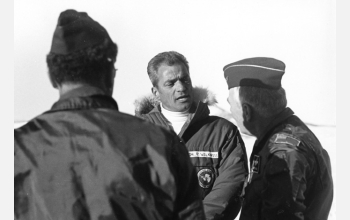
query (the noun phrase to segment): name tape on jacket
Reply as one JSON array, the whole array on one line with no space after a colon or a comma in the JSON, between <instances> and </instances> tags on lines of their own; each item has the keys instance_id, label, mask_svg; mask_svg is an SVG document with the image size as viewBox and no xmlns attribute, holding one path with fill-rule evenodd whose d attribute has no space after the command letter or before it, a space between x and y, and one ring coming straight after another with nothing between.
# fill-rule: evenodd
<instances>
[{"instance_id":1,"label":"name tape on jacket","mask_svg":"<svg viewBox=\"0 0 350 220\"><path fill-rule=\"evenodd\" d=\"M218 152L202 151L189 151L189 156L192 157L201 157L214 158L218 158Z\"/></svg>"}]
</instances>

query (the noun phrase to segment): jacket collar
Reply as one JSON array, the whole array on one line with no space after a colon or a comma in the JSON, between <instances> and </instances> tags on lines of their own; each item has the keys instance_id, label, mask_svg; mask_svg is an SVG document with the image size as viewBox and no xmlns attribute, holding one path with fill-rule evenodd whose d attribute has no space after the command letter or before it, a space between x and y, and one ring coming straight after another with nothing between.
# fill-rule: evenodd
<instances>
[{"instance_id":1,"label":"jacket collar","mask_svg":"<svg viewBox=\"0 0 350 220\"><path fill-rule=\"evenodd\" d=\"M198 103L194 102L191 106L189 111L189 115L181 131L178 135L179 137L183 137L182 136L188 127L193 124L209 116L210 112L208 105L200 101ZM167 120L161 112L161 108L159 103L149 114L156 113L161 114L164 121L168 124L168 122Z\"/></svg>"},{"instance_id":2,"label":"jacket collar","mask_svg":"<svg viewBox=\"0 0 350 220\"><path fill-rule=\"evenodd\" d=\"M207 104L204 103L199 101L200 102L192 104L190 110L190 114L187 120L181 130L179 134L180 137L182 137L186 131L189 126L209 116L210 111L207 105Z\"/></svg>"},{"instance_id":3,"label":"jacket collar","mask_svg":"<svg viewBox=\"0 0 350 220\"><path fill-rule=\"evenodd\" d=\"M187 121L191 121L195 122L202 119L203 117L207 117L209 115L210 111L207 105L207 104L204 103L200 101L197 103L194 102L191 106L189 112L189 116ZM161 113L161 108L159 103L157 106L153 108L153 110L149 113L157 113L155 112Z\"/></svg>"},{"instance_id":4,"label":"jacket collar","mask_svg":"<svg viewBox=\"0 0 350 220\"><path fill-rule=\"evenodd\" d=\"M81 97L95 95L99 94L100 95L104 95L105 93L100 89L99 88L87 85L82 85L82 86L71 90L67 92L60 96L59 100L70 99L68 98L77 97Z\"/></svg>"},{"instance_id":5,"label":"jacket collar","mask_svg":"<svg viewBox=\"0 0 350 220\"><path fill-rule=\"evenodd\" d=\"M272 133L274 129L282 123L288 118L294 115L294 113L291 109L287 107L274 118L270 123L265 130L265 131L255 142L253 149L252 156L254 152L259 151L260 148L264 146L262 146L258 147L260 143L264 143L265 142L267 138L269 138L271 131Z\"/></svg>"},{"instance_id":6,"label":"jacket collar","mask_svg":"<svg viewBox=\"0 0 350 220\"><path fill-rule=\"evenodd\" d=\"M53 105L50 112L54 111L67 110L79 109L100 108L110 108L118 110L118 106L116 102L113 98L109 96L104 94L102 90L98 88L90 86L83 86L76 89L70 91L61 96L59 100L55 103Z\"/></svg>"}]
</instances>

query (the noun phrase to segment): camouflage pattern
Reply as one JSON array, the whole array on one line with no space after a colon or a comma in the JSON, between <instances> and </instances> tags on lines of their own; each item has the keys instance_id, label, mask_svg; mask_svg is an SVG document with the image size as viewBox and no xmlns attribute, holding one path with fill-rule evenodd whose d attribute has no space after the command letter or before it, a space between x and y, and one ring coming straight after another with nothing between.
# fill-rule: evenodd
<instances>
[{"instance_id":1,"label":"camouflage pattern","mask_svg":"<svg viewBox=\"0 0 350 220\"><path fill-rule=\"evenodd\" d=\"M244 220L287 219L298 219L323 220L327 219L331 206L333 198L333 185L330 161L328 153L322 148L321 144L309 128L295 115L291 109L287 108L278 115L267 129L265 133L260 139L256 140L250 159L251 167L250 174L246 180L243 195L244 201L241 213L240 219Z\"/></svg>"}]
</instances>

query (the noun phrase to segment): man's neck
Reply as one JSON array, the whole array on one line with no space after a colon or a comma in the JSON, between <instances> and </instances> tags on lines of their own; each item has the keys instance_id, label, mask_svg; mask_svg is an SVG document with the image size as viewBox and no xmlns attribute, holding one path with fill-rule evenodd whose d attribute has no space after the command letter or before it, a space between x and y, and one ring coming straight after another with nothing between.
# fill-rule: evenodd
<instances>
[{"instance_id":1,"label":"man's neck","mask_svg":"<svg viewBox=\"0 0 350 220\"><path fill-rule=\"evenodd\" d=\"M261 118L254 120L254 122L248 123L247 124L247 121L245 126L247 130L248 130L250 134L258 139L262 137L261 136L265 134L266 130L272 122L274 120L271 118Z\"/></svg>"},{"instance_id":2,"label":"man's neck","mask_svg":"<svg viewBox=\"0 0 350 220\"><path fill-rule=\"evenodd\" d=\"M77 84L76 84L67 83L63 84L58 87L60 99L62 99L64 98L74 91L78 91L79 90L84 91L80 93L83 93L89 96L89 93L105 95L108 95L103 90L97 87L84 84L77 83Z\"/></svg>"},{"instance_id":3,"label":"man's neck","mask_svg":"<svg viewBox=\"0 0 350 220\"><path fill-rule=\"evenodd\" d=\"M178 135L186 121L189 114L189 109L183 112L174 112L167 110L160 104L162 113L169 122L171 123L174 130Z\"/></svg>"},{"instance_id":4,"label":"man's neck","mask_svg":"<svg viewBox=\"0 0 350 220\"><path fill-rule=\"evenodd\" d=\"M252 127L254 127L254 129L252 128L252 134L258 139L259 139L266 134L267 130L273 121L273 118L271 117L269 118L261 118L257 120L257 121Z\"/></svg>"}]
</instances>

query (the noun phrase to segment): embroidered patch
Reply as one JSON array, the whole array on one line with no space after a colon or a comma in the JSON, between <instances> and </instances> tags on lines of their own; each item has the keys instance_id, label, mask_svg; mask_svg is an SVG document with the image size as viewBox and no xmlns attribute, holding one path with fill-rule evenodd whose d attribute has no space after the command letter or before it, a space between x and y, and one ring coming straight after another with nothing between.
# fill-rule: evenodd
<instances>
[{"instance_id":1,"label":"embroidered patch","mask_svg":"<svg viewBox=\"0 0 350 220\"><path fill-rule=\"evenodd\" d=\"M201 157L214 158L218 158L218 152L201 151L189 151L189 156L192 157Z\"/></svg>"},{"instance_id":2,"label":"embroidered patch","mask_svg":"<svg viewBox=\"0 0 350 220\"><path fill-rule=\"evenodd\" d=\"M299 146L300 142L299 140L291 136L281 133L282 134L277 134L276 138L274 142L275 143L282 144L286 144L294 146Z\"/></svg>"},{"instance_id":3,"label":"embroidered patch","mask_svg":"<svg viewBox=\"0 0 350 220\"><path fill-rule=\"evenodd\" d=\"M254 173L259 173L261 160L260 156L256 155L254 155L254 158L252 162L251 172Z\"/></svg>"},{"instance_id":4,"label":"embroidered patch","mask_svg":"<svg viewBox=\"0 0 350 220\"><path fill-rule=\"evenodd\" d=\"M213 177L213 173L212 170L208 169L202 169L198 172L197 176L198 176L199 185L203 188L209 188L212 183L214 179Z\"/></svg>"}]
</instances>

